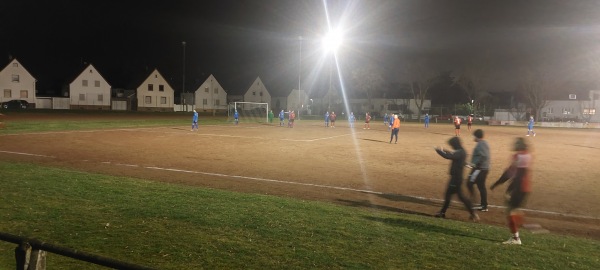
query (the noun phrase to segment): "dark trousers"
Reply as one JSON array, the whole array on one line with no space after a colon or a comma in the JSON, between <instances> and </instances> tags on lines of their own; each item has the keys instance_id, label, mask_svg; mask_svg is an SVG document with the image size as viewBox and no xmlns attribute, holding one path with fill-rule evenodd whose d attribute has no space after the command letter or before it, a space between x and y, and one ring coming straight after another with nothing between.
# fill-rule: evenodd
<instances>
[{"instance_id":1,"label":"dark trousers","mask_svg":"<svg viewBox=\"0 0 600 270\"><path fill-rule=\"evenodd\" d=\"M395 135L395 141L396 143L398 139L398 135L399 129L397 128L393 128L395 129L392 129L390 141L391 144L392 140L394 137Z\"/></svg>"},{"instance_id":2,"label":"dark trousers","mask_svg":"<svg viewBox=\"0 0 600 270\"><path fill-rule=\"evenodd\" d=\"M467 187L471 196L475 195L474 194L474 190L473 186L476 185L480 193L481 202L481 206L483 207L487 207L488 205L487 197L486 180L489 171L485 170L473 169L470 175L467 183ZM477 173L477 174L473 180L473 173ZM479 171L478 174L476 171Z\"/></svg>"},{"instance_id":3,"label":"dark trousers","mask_svg":"<svg viewBox=\"0 0 600 270\"><path fill-rule=\"evenodd\" d=\"M461 181L452 181L452 179L448 186L445 194L444 203L442 208L440 212L445 213L448 208L450 204L451 198L453 194L457 194L458 198L462 201L469 213L474 214L474 212L472 209L472 205L469 199L468 199L463 195L461 187Z\"/></svg>"}]
</instances>

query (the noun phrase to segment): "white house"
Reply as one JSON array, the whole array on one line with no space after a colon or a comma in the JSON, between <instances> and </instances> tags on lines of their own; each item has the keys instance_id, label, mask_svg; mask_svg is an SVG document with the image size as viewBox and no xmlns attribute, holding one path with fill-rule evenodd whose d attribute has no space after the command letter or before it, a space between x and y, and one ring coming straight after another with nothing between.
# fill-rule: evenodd
<instances>
[{"instance_id":1,"label":"white house","mask_svg":"<svg viewBox=\"0 0 600 270\"><path fill-rule=\"evenodd\" d=\"M309 103L309 100L305 90L303 90L293 89L287 97L286 105L288 110L302 111L306 111L308 107Z\"/></svg>"},{"instance_id":2,"label":"white house","mask_svg":"<svg viewBox=\"0 0 600 270\"><path fill-rule=\"evenodd\" d=\"M93 109L110 110L111 106L111 86L91 63L69 84L70 102L70 109Z\"/></svg>"},{"instance_id":3,"label":"white house","mask_svg":"<svg viewBox=\"0 0 600 270\"><path fill-rule=\"evenodd\" d=\"M35 104L36 100L36 84L37 80L25 69L17 59L13 59L4 69L0 70L0 89L2 93L0 97L0 102L2 102L19 99Z\"/></svg>"},{"instance_id":4,"label":"white house","mask_svg":"<svg viewBox=\"0 0 600 270\"><path fill-rule=\"evenodd\" d=\"M259 77L258 76L249 88L244 95L243 101L245 102L268 103L270 109L271 105L271 96ZM245 109L250 109L255 108L252 106L244 106Z\"/></svg>"},{"instance_id":5,"label":"white house","mask_svg":"<svg viewBox=\"0 0 600 270\"><path fill-rule=\"evenodd\" d=\"M174 90L156 68L151 73L137 88L138 105L137 107L138 111L174 111Z\"/></svg>"},{"instance_id":6,"label":"white house","mask_svg":"<svg viewBox=\"0 0 600 270\"><path fill-rule=\"evenodd\" d=\"M199 86L199 87L195 92L195 106L196 110L205 111L210 111L214 112L219 111L223 111L227 110L227 93L212 74Z\"/></svg>"},{"instance_id":7,"label":"white house","mask_svg":"<svg viewBox=\"0 0 600 270\"><path fill-rule=\"evenodd\" d=\"M574 93L561 95L549 100L546 106L542 108L540 116L543 118L537 121L561 122L571 121L582 122L600 122L600 90L591 90L589 91L579 91L579 93Z\"/></svg>"}]
</instances>

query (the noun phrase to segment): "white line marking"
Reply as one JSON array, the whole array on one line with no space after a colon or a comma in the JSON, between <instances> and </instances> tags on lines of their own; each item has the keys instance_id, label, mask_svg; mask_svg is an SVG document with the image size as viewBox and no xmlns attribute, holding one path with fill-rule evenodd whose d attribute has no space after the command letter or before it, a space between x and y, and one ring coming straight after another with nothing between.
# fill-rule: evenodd
<instances>
[{"instance_id":1,"label":"white line marking","mask_svg":"<svg viewBox=\"0 0 600 270\"><path fill-rule=\"evenodd\" d=\"M20 152L4 151L0 150L0 152L4 153L20 155L32 156L41 157L51 158L55 158L54 156L50 156L37 154L25 153Z\"/></svg>"}]
</instances>

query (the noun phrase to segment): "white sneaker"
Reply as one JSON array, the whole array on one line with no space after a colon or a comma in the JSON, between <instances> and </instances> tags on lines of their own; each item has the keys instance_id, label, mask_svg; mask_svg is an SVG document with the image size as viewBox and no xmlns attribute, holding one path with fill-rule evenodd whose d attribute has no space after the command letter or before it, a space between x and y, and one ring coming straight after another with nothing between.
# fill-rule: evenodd
<instances>
[{"instance_id":1,"label":"white sneaker","mask_svg":"<svg viewBox=\"0 0 600 270\"><path fill-rule=\"evenodd\" d=\"M536 135L534 132L533 136L535 137Z\"/></svg>"},{"instance_id":2,"label":"white sneaker","mask_svg":"<svg viewBox=\"0 0 600 270\"><path fill-rule=\"evenodd\" d=\"M518 238L510 237L508 240L503 242L503 244L512 245L521 245L521 241L520 238Z\"/></svg>"},{"instance_id":3,"label":"white sneaker","mask_svg":"<svg viewBox=\"0 0 600 270\"><path fill-rule=\"evenodd\" d=\"M530 136L528 133L526 136Z\"/></svg>"}]
</instances>

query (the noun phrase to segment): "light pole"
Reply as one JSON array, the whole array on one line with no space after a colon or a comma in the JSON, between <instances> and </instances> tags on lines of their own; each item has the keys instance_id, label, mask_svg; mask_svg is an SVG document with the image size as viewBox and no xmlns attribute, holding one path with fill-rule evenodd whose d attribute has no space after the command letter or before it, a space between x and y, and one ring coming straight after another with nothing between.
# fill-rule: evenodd
<instances>
[{"instance_id":1,"label":"light pole","mask_svg":"<svg viewBox=\"0 0 600 270\"><path fill-rule=\"evenodd\" d=\"M300 36L298 37L299 41L299 76L298 81L299 79L298 85L298 89L299 95L298 93L299 101L298 99L299 104L298 111L298 121L300 118L300 104L302 103L301 98L301 93L300 95L301 87L301 81L302 63L302 36Z\"/></svg>"},{"instance_id":2,"label":"light pole","mask_svg":"<svg viewBox=\"0 0 600 270\"><path fill-rule=\"evenodd\" d=\"M187 112L188 109L187 106L185 91L185 51L186 43L184 40L182 43L183 54L182 63L183 70L182 71L182 88L183 102L185 106L185 111Z\"/></svg>"}]
</instances>

